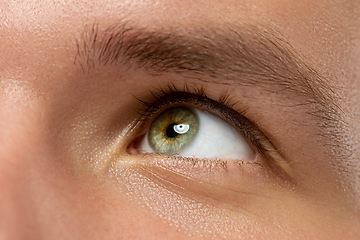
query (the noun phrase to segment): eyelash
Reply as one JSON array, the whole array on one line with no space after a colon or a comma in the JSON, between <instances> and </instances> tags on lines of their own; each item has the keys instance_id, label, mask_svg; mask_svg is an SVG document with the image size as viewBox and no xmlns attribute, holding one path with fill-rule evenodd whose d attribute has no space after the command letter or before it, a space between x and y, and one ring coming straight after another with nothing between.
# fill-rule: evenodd
<instances>
[{"instance_id":1,"label":"eyelash","mask_svg":"<svg viewBox=\"0 0 360 240\"><path fill-rule=\"evenodd\" d=\"M137 109L137 111L141 116L140 121L146 121L159 112L174 104L188 104L199 108L206 109L212 112L216 111L224 118L238 129L242 135L252 143L260 154L268 161L272 161L271 152L265 145L269 144L269 140L263 135L259 129L246 118L245 119L244 115L248 109L234 110L235 103L230 102L230 95L225 93L220 95L217 101L208 97L204 88L202 87L190 87L186 84L180 89L173 84L169 84L164 88L159 88L154 91L150 91L151 97L145 100L133 96L142 104L142 108ZM197 161L193 160L195 164Z\"/></svg>"}]
</instances>

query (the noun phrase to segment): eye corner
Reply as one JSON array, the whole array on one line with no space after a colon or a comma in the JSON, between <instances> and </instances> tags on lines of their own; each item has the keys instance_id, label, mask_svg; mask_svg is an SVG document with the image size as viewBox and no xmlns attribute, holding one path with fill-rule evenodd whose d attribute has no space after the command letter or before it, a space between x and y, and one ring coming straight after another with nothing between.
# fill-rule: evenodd
<instances>
[{"instance_id":1,"label":"eye corner","mask_svg":"<svg viewBox=\"0 0 360 240\"><path fill-rule=\"evenodd\" d=\"M142 140L146 137L147 133L145 132L146 133L139 134L128 144L126 148L126 152L130 155L137 155L142 153L139 150L139 145L140 145Z\"/></svg>"}]
</instances>

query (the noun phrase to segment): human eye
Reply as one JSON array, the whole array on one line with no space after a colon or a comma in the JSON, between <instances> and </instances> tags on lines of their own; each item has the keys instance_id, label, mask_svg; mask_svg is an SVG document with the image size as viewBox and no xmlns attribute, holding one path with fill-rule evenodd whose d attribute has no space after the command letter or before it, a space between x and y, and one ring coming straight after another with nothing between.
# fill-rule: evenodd
<instances>
[{"instance_id":1,"label":"human eye","mask_svg":"<svg viewBox=\"0 0 360 240\"><path fill-rule=\"evenodd\" d=\"M224 120L217 116L206 111L195 108L180 106L182 107L174 107L161 112L151 124L147 133L140 143L138 149L140 152L161 154L204 159L233 159L254 160L255 153L246 140L236 129Z\"/></svg>"},{"instance_id":2,"label":"human eye","mask_svg":"<svg viewBox=\"0 0 360 240\"><path fill-rule=\"evenodd\" d=\"M245 165L260 166L262 170L269 170L273 168L274 156L274 151L269 141L259 129L244 116L246 109L234 109L234 104L229 101L230 96L222 93L217 100L208 97L204 88L190 88L186 86L180 90L172 85L157 92L152 92L152 98L146 100L140 100L143 108L140 112L142 116L140 120L142 128L138 137L128 146L128 153L137 154L167 156L168 161L189 162L195 165L201 161L203 167L222 166L227 168L243 169Z\"/></svg>"}]
</instances>

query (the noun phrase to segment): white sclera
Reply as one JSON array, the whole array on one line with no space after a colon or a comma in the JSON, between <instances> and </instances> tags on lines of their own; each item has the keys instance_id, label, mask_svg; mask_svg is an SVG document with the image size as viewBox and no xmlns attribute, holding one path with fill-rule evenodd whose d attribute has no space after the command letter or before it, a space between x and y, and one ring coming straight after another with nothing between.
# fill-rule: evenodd
<instances>
[{"instance_id":1,"label":"white sclera","mask_svg":"<svg viewBox=\"0 0 360 240\"><path fill-rule=\"evenodd\" d=\"M199 123L199 129L194 139L190 142L188 146L173 155L176 155L186 157L192 157L202 159L220 159L253 160L255 157L255 153L243 136L239 133L237 129L219 117L204 111L193 109L197 115ZM154 152L149 143L146 135L139 147L139 151L147 153L154 153Z\"/></svg>"}]
</instances>

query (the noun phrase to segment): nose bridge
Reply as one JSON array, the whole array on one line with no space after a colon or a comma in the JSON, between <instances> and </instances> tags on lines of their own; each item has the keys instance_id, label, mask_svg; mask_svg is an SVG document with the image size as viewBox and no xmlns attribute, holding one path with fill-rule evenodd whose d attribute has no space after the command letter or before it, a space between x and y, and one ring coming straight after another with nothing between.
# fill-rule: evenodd
<instances>
[{"instance_id":1,"label":"nose bridge","mask_svg":"<svg viewBox=\"0 0 360 240\"><path fill-rule=\"evenodd\" d=\"M2 158L0 166L0 238L5 239L30 239L27 237L37 235L33 233L37 231L36 215L32 197L31 189L30 185L31 181L30 177L26 176L28 173L24 167L20 165Z\"/></svg>"},{"instance_id":2,"label":"nose bridge","mask_svg":"<svg viewBox=\"0 0 360 240\"><path fill-rule=\"evenodd\" d=\"M16 99L6 98L1 100L0 119L0 239L31 239L31 236L36 235L37 227L34 199L34 194L31 187L34 181L34 174L36 171L36 153L40 147L39 140L39 136L36 121L36 112L29 102L25 105Z\"/></svg>"}]
</instances>

